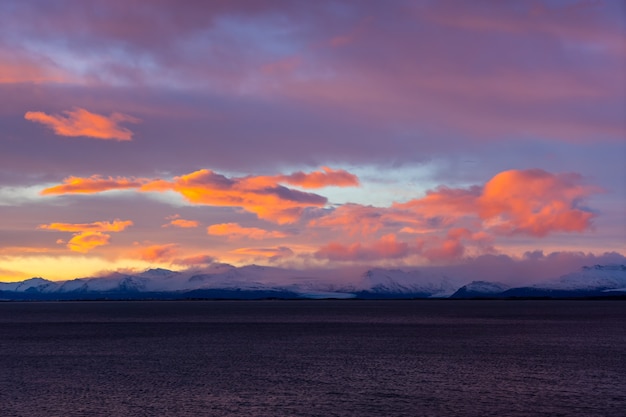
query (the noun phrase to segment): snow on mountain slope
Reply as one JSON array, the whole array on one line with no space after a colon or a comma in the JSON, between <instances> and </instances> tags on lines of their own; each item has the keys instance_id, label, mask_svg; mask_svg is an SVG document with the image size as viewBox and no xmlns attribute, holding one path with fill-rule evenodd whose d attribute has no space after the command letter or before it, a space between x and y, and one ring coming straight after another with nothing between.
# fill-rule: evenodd
<instances>
[{"instance_id":1,"label":"snow on mountain slope","mask_svg":"<svg viewBox=\"0 0 626 417\"><path fill-rule=\"evenodd\" d=\"M501 293L511 288L508 285L496 282L480 281L474 281L459 288L455 293L451 295L451 298L464 298L487 297L493 296Z\"/></svg>"},{"instance_id":2,"label":"snow on mountain slope","mask_svg":"<svg viewBox=\"0 0 626 417\"><path fill-rule=\"evenodd\" d=\"M564 275L558 279L534 285L535 288L565 290L588 290L592 289L601 290L616 289L626 287L626 265L595 265L593 266L582 267L579 271Z\"/></svg>"},{"instance_id":3,"label":"snow on mountain slope","mask_svg":"<svg viewBox=\"0 0 626 417\"><path fill-rule=\"evenodd\" d=\"M38 278L31 278L24 281L18 282L4 283L0 283L0 291L8 291L21 292L28 291L51 292L57 290L59 286L56 282L37 277Z\"/></svg>"},{"instance_id":4,"label":"snow on mountain slope","mask_svg":"<svg viewBox=\"0 0 626 417\"><path fill-rule=\"evenodd\" d=\"M134 274L115 272L105 276L74 279L62 282L49 281L42 278L33 278L20 282L0 283L0 291L10 292L51 294L58 293L94 294L101 293L180 293L197 290L260 291L283 291L309 298L346 298L361 296L368 298L389 295L396 296L405 294L409 296L462 298L488 296L537 296L566 292L594 292L611 291L626 288L626 265L614 265L585 267L580 270L543 283L528 287L510 288L503 284L484 281L475 281L461 287L459 281L443 274L430 271L387 269L377 268L361 273L354 271L337 275L337 271L311 271L305 276L302 271L255 265L240 267L224 264L216 264L202 270L177 272L164 269L152 269Z\"/></svg>"},{"instance_id":5,"label":"snow on mountain slope","mask_svg":"<svg viewBox=\"0 0 626 417\"><path fill-rule=\"evenodd\" d=\"M377 293L408 294L427 294L432 297L445 297L451 295L455 291L457 287L451 278L444 275L430 275L417 270L409 271L405 271L397 269L390 270L382 269L372 269L365 273L354 289L358 291L365 291Z\"/></svg>"},{"instance_id":6,"label":"snow on mountain slope","mask_svg":"<svg viewBox=\"0 0 626 417\"><path fill-rule=\"evenodd\" d=\"M80 278L64 282L59 288L57 292L98 292L121 291L145 291L148 279L139 277L125 275L123 274L115 273L107 277L89 278Z\"/></svg>"}]
</instances>

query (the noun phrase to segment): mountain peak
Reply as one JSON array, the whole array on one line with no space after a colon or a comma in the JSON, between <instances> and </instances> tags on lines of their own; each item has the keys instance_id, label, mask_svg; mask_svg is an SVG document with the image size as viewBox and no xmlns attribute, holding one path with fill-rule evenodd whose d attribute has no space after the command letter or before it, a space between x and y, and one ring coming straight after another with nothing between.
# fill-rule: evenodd
<instances>
[{"instance_id":1,"label":"mountain peak","mask_svg":"<svg viewBox=\"0 0 626 417\"><path fill-rule=\"evenodd\" d=\"M580 269L583 271L594 271L592 270L601 271L626 271L626 265L615 264L603 265L595 264L597 265L589 266L584 266Z\"/></svg>"}]
</instances>

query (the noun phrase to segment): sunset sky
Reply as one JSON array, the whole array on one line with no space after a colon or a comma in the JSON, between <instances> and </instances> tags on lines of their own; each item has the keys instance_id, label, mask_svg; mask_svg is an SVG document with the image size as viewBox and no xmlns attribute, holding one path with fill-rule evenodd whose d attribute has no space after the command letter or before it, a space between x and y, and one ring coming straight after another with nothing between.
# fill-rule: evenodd
<instances>
[{"instance_id":1,"label":"sunset sky","mask_svg":"<svg viewBox=\"0 0 626 417\"><path fill-rule=\"evenodd\" d=\"M623 262L626 249L626 8L622 1L235 0L192 1L156 0L3 0L0 9L0 281L14 281L36 276L61 280L121 269L170 268L201 268L214 262L269 265L305 269L384 266L404 268L479 264L497 277L499 267L513 263L538 266L565 263L570 271L585 263Z\"/></svg>"}]
</instances>

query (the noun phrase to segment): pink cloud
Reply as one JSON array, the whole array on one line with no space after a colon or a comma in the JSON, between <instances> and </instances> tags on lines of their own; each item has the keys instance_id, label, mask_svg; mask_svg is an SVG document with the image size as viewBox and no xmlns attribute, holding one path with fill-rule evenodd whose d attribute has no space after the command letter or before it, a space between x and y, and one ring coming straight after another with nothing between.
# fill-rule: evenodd
<instances>
[{"instance_id":1,"label":"pink cloud","mask_svg":"<svg viewBox=\"0 0 626 417\"><path fill-rule=\"evenodd\" d=\"M315 254L315 258L324 259L332 261L374 261L384 259L395 259L402 258L409 255L409 244L396 240L396 235L389 234L384 236L379 240L369 245L365 245L360 243L354 243L349 245L333 242L321 247Z\"/></svg>"},{"instance_id":2,"label":"pink cloud","mask_svg":"<svg viewBox=\"0 0 626 417\"><path fill-rule=\"evenodd\" d=\"M35 84L48 83L56 83L63 82L68 80L68 74L57 66L54 61L44 56L26 52L22 49L18 50L10 48L0 42L0 84L35 83Z\"/></svg>"},{"instance_id":3,"label":"pink cloud","mask_svg":"<svg viewBox=\"0 0 626 417\"><path fill-rule=\"evenodd\" d=\"M443 187L428 192L424 198L412 200L406 203L394 204L395 208L404 209L422 216L431 217L440 215L450 217L456 221L460 218L467 217L480 219L486 228L498 234L522 234L541 237L554 232L581 232L591 227L591 221L595 216L592 212L580 207L580 202L600 190L596 187L583 185L581 176L577 174L554 174L538 169L529 170L513 170L501 172L488 181L483 187L476 186L466 189L451 189Z\"/></svg>"},{"instance_id":4,"label":"pink cloud","mask_svg":"<svg viewBox=\"0 0 626 417\"><path fill-rule=\"evenodd\" d=\"M346 231L352 236L359 234L366 236L374 234L384 226L383 216L388 210L375 207L349 203L340 206L332 210L330 213L314 219L309 222L308 226L313 228L320 227Z\"/></svg>"},{"instance_id":5,"label":"pink cloud","mask_svg":"<svg viewBox=\"0 0 626 417\"><path fill-rule=\"evenodd\" d=\"M169 262L177 255L179 246L178 244L156 244L138 248L134 251L134 255L138 258L145 261L152 262Z\"/></svg>"},{"instance_id":6,"label":"pink cloud","mask_svg":"<svg viewBox=\"0 0 626 417\"><path fill-rule=\"evenodd\" d=\"M604 9L602 2L588 2L583 1L554 7L550 7L541 2L525 3L522 8L510 8L504 7L487 9L463 4L457 4L453 7L446 5L436 5L428 10L422 10L422 16L443 25L450 26L472 31L485 32L496 32L520 35L535 35L539 34L549 37L555 36L561 39L582 42L593 42L607 45L615 52L623 46L620 32L615 27L605 24L599 19Z\"/></svg>"},{"instance_id":7,"label":"pink cloud","mask_svg":"<svg viewBox=\"0 0 626 417\"><path fill-rule=\"evenodd\" d=\"M344 170L334 170L328 167L322 167L322 171L316 171L308 173L299 172L277 177L278 180L281 180L291 185L295 185L305 188L321 188L330 186L347 187L359 186L359 181L357 176Z\"/></svg>"},{"instance_id":8,"label":"pink cloud","mask_svg":"<svg viewBox=\"0 0 626 417\"><path fill-rule=\"evenodd\" d=\"M81 136L90 137L98 139L109 139L121 141L131 141L133 134L129 129L119 126L119 123L124 122L138 123L139 119L120 113L112 113L109 117L93 113L81 108L63 112L66 116L58 115L51 115L41 112L26 112L24 119L43 124L52 129L57 135L62 136L76 137Z\"/></svg>"},{"instance_id":9,"label":"pink cloud","mask_svg":"<svg viewBox=\"0 0 626 417\"><path fill-rule=\"evenodd\" d=\"M497 233L524 234L541 237L555 231L580 232L589 229L595 214L579 207L579 201L594 193L599 192L599 188L582 185L582 178L577 174L552 174L542 170L512 170L499 173L486 184L480 197L477 201L479 207L478 214Z\"/></svg>"}]
</instances>

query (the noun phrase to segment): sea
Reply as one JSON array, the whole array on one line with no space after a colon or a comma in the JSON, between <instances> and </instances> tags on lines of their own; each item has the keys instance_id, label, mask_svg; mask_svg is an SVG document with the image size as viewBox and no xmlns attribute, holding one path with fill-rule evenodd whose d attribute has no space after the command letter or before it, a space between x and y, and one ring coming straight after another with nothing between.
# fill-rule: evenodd
<instances>
[{"instance_id":1,"label":"sea","mask_svg":"<svg viewBox=\"0 0 626 417\"><path fill-rule=\"evenodd\" d=\"M626 301L583 300L266 300L258 301L99 301L77 302L0 302L0 417L19 416L338 416L626 416Z\"/></svg>"}]
</instances>

